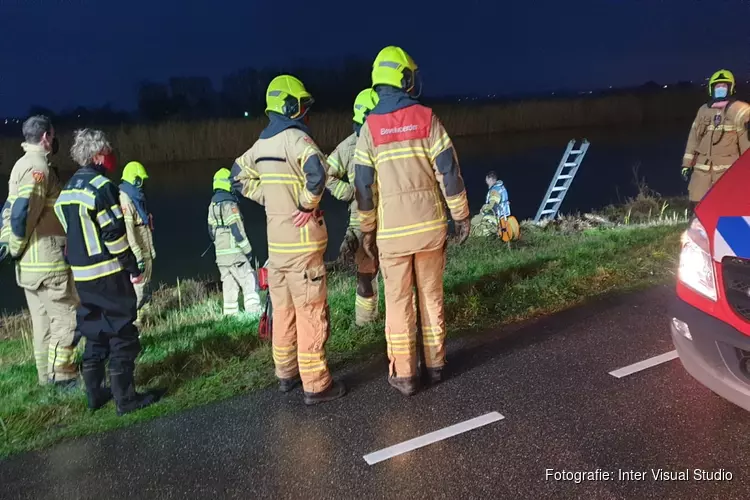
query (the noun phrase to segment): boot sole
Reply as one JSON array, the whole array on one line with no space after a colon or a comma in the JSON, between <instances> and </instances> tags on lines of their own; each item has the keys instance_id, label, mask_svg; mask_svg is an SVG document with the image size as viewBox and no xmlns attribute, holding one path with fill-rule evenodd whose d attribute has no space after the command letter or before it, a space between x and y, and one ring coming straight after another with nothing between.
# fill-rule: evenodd
<instances>
[{"instance_id":1,"label":"boot sole","mask_svg":"<svg viewBox=\"0 0 750 500\"><path fill-rule=\"evenodd\" d=\"M347 392L346 389L341 389L338 393L314 399L309 398L305 396L304 401L305 405L310 406L322 403L333 401L341 398L346 395Z\"/></svg>"}]
</instances>

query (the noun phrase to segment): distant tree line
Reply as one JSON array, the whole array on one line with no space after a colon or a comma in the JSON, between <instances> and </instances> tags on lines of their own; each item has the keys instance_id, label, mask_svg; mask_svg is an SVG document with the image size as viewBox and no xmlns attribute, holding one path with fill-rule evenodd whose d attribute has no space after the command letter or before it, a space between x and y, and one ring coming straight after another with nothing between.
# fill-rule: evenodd
<instances>
[{"instance_id":1,"label":"distant tree line","mask_svg":"<svg viewBox=\"0 0 750 500\"><path fill-rule=\"evenodd\" d=\"M290 67L244 68L227 75L222 80L221 89L215 89L212 80L207 77L174 77L165 82L141 81L137 89L137 111L129 112L113 109L110 103L98 108L79 107L75 109L56 112L41 106L32 106L27 114L45 114L53 118L60 127L69 128L90 124L111 125L178 120L185 121L246 116L250 118L263 115L265 105L265 91L270 80L279 74L286 73L299 77L316 99L315 111L351 109L354 96L370 81L371 61L355 56L348 56L328 68L308 63L294 64ZM664 86L655 82L649 82L635 89L619 89L596 91L594 95L629 93L648 93L665 91ZM439 100L475 105L491 100L503 99L508 97L463 94L463 96L447 97ZM591 92L569 91L559 91L543 95L549 100L580 96ZM0 135L18 135L19 125L11 122L6 124L0 122ZM668 86L668 91L697 89L700 85L693 85L687 81ZM538 95L516 95L513 100L541 97Z\"/></svg>"}]
</instances>

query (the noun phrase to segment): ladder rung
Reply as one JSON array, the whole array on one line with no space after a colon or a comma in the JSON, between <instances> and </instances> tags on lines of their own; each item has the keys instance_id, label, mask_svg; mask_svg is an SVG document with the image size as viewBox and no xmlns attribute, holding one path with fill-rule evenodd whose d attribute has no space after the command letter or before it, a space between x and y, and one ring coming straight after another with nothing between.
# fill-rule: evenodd
<instances>
[{"instance_id":1,"label":"ladder rung","mask_svg":"<svg viewBox=\"0 0 750 500\"><path fill-rule=\"evenodd\" d=\"M562 175L558 176L558 179L570 179L574 176L570 175Z\"/></svg>"},{"instance_id":2,"label":"ladder rung","mask_svg":"<svg viewBox=\"0 0 750 500\"><path fill-rule=\"evenodd\" d=\"M563 165L566 167L571 167L576 166L577 163L575 162L567 162Z\"/></svg>"},{"instance_id":3,"label":"ladder rung","mask_svg":"<svg viewBox=\"0 0 750 500\"><path fill-rule=\"evenodd\" d=\"M555 213L555 210L545 210L541 212L541 215Z\"/></svg>"},{"instance_id":4,"label":"ladder rung","mask_svg":"<svg viewBox=\"0 0 750 500\"><path fill-rule=\"evenodd\" d=\"M562 201L560 198L550 198L552 199L548 199L547 203L554 203Z\"/></svg>"},{"instance_id":5,"label":"ladder rung","mask_svg":"<svg viewBox=\"0 0 750 500\"><path fill-rule=\"evenodd\" d=\"M567 189L566 187L562 186L555 186L557 187L553 187L551 191L554 192L559 191L563 191Z\"/></svg>"},{"instance_id":6,"label":"ladder rung","mask_svg":"<svg viewBox=\"0 0 750 500\"><path fill-rule=\"evenodd\" d=\"M572 154L581 154L582 152L582 150L573 150L569 153Z\"/></svg>"}]
</instances>

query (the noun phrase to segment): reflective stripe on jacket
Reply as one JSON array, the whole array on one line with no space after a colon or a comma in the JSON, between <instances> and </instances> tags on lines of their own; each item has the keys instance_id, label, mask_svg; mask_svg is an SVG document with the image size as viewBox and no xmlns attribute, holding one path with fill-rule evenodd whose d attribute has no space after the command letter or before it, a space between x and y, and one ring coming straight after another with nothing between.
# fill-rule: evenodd
<instances>
[{"instance_id":1,"label":"reflective stripe on jacket","mask_svg":"<svg viewBox=\"0 0 750 500\"><path fill-rule=\"evenodd\" d=\"M16 276L18 285L25 288L36 289L42 281L49 276L68 273L69 268L64 259L65 233L54 213L53 206L60 192L60 183L56 170L49 166L46 150L42 146L23 143L25 155L18 160L12 169L9 181L9 195L2 211L2 226L0 230L0 241L7 241L12 256L19 258L16 265Z\"/></svg>"},{"instance_id":2,"label":"reflective stripe on jacket","mask_svg":"<svg viewBox=\"0 0 750 500\"><path fill-rule=\"evenodd\" d=\"M126 270L132 275L140 275L136 261L128 243L125 223L119 201L119 191L116 185L102 175L102 170L96 166L79 168L63 189L54 207L56 214L67 234L67 258L72 270L75 281L90 281L101 278Z\"/></svg>"},{"instance_id":3,"label":"reflective stripe on jacket","mask_svg":"<svg viewBox=\"0 0 750 500\"><path fill-rule=\"evenodd\" d=\"M416 103L384 114L370 113L360 134L355 151L355 182L362 232L377 230L378 251L387 256L398 256L437 249L445 243L447 230L443 196L454 221L466 219L469 215L467 198L459 165L452 142L440 121L429 108Z\"/></svg>"},{"instance_id":4,"label":"reflective stripe on jacket","mask_svg":"<svg viewBox=\"0 0 750 500\"><path fill-rule=\"evenodd\" d=\"M217 191L214 195L208 209L208 220L209 234L214 244L217 265L230 265L234 263L244 262L247 260L246 255L251 253L251 246L245 232L243 219L237 203L228 192Z\"/></svg>"},{"instance_id":5,"label":"reflective stripe on jacket","mask_svg":"<svg viewBox=\"0 0 750 500\"><path fill-rule=\"evenodd\" d=\"M682 163L682 167L692 167L700 171L723 171L730 167L750 146L750 139L748 135L748 122L750 118L750 105L741 101L731 101L724 107L712 107L707 103L700 108L692 125Z\"/></svg>"}]
</instances>

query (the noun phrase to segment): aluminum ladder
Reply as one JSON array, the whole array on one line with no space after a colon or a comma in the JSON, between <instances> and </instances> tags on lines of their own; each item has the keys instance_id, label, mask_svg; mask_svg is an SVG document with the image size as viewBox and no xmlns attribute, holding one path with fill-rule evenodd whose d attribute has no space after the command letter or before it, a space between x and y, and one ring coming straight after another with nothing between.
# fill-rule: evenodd
<instances>
[{"instance_id":1,"label":"aluminum ladder","mask_svg":"<svg viewBox=\"0 0 750 500\"><path fill-rule=\"evenodd\" d=\"M568 144L566 149L550 185L533 221L538 223L544 218L554 218L557 214L561 205L576 174L585 156L589 146L587 138L582 140L580 147L574 150L577 140L573 138ZM562 180L562 184L557 183Z\"/></svg>"}]
</instances>

